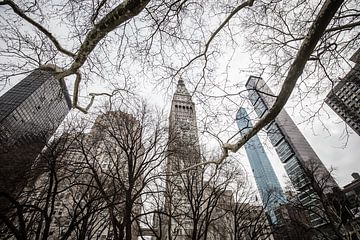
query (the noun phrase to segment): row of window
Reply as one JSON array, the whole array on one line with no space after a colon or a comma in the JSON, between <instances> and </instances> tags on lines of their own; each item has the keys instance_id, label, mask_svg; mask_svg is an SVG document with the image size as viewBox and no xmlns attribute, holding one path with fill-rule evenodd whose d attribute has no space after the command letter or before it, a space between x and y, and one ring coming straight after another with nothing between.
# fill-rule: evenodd
<instances>
[{"instance_id":1,"label":"row of window","mask_svg":"<svg viewBox=\"0 0 360 240\"><path fill-rule=\"evenodd\" d=\"M188 109L192 110L192 106L183 105L179 105L175 104L175 108L180 109L185 109L190 110Z\"/></svg>"},{"instance_id":2,"label":"row of window","mask_svg":"<svg viewBox=\"0 0 360 240\"><path fill-rule=\"evenodd\" d=\"M351 88L352 89L343 88L338 92L336 94L337 97L343 101L353 101L357 102L360 94L360 89L357 89L359 87L355 87L357 88L355 89Z\"/></svg>"},{"instance_id":3,"label":"row of window","mask_svg":"<svg viewBox=\"0 0 360 240\"><path fill-rule=\"evenodd\" d=\"M262 99L260 97L259 99L255 105L254 104L255 111L259 117L262 117L264 114L268 109L266 105Z\"/></svg>"},{"instance_id":4,"label":"row of window","mask_svg":"<svg viewBox=\"0 0 360 240\"><path fill-rule=\"evenodd\" d=\"M21 141L25 143L35 141L34 137L39 136L41 131L45 134L40 137L44 140L47 131L52 131L63 119L67 113L68 109L66 102L62 98L62 102L57 103L55 102L52 104L43 108L42 106L30 105L34 103L34 101L27 101L22 104L9 115L3 122L4 126L12 132L10 136L14 139L19 139L21 134Z\"/></svg>"},{"instance_id":5,"label":"row of window","mask_svg":"<svg viewBox=\"0 0 360 240\"><path fill-rule=\"evenodd\" d=\"M262 117L264 114L268 109L268 108L263 100L260 96L258 92L254 90L249 90L249 98L251 102L254 107L255 111L259 117Z\"/></svg>"},{"instance_id":6,"label":"row of window","mask_svg":"<svg viewBox=\"0 0 360 240\"><path fill-rule=\"evenodd\" d=\"M274 145L272 146L277 146L280 141L284 138L284 136L281 131L277 123L274 122L270 124L267 129L267 133L271 143Z\"/></svg>"},{"instance_id":7,"label":"row of window","mask_svg":"<svg viewBox=\"0 0 360 240\"><path fill-rule=\"evenodd\" d=\"M345 108L343 104L339 105L334 102L329 102L329 106L339 115L343 118L348 125L350 125L357 133L360 129L360 110L359 103L355 104L352 100Z\"/></svg>"},{"instance_id":8,"label":"row of window","mask_svg":"<svg viewBox=\"0 0 360 240\"><path fill-rule=\"evenodd\" d=\"M283 163L287 162L288 159L294 155L294 152L291 147L285 139L283 139L278 145L275 149L278 154L278 155L280 159Z\"/></svg>"}]
</instances>

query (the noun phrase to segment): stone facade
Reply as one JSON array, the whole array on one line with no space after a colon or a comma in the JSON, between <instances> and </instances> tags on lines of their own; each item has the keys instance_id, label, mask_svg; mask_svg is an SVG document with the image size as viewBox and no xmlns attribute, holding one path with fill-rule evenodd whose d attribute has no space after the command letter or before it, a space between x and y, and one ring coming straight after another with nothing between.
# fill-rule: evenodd
<instances>
[{"instance_id":1,"label":"stone facade","mask_svg":"<svg viewBox=\"0 0 360 240\"><path fill-rule=\"evenodd\" d=\"M169 120L169 138L168 157L166 165L167 172L171 173L175 173L200 162L200 150L198 138L196 119L195 105L192 101L191 97L182 80L179 80L172 102ZM188 216L191 210L186 195L189 188L194 186L184 186L190 176L188 170L184 173L178 174L167 177L166 182L165 211L171 216L177 216L167 218L166 225L164 231L165 234L164 239L175 238L180 240L187 239L192 230L192 223ZM193 184L199 184L201 180L197 175L193 180ZM198 174L196 170L190 170L194 172L194 176Z\"/></svg>"},{"instance_id":2,"label":"stone facade","mask_svg":"<svg viewBox=\"0 0 360 240\"><path fill-rule=\"evenodd\" d=\"M141 141L141 125L132 115L118 111L110 111L98 116L89 133L74 133L63 135L59 141L66 141L66 152L57 159L58 164L63 163L68 165L56 170L57 178L62 180L57 185L58 193L54 196L55 200L48 239L59 239L69 234L69 239L78 239L83 234L88 239L98 239L102 240L115 238L113 228L115 220L125 225L125 221L130 221L131 227L131 239L138 239L139 224L131 217L139 215L143 206L140 198L133 199L140 189L142 182L142 177L130 179L128 173L131 160L133 164L132 172L138 171L136 163L141 163L144 151ZM49 172L38 178L35 189L29 189L34 195L44 194L35 190L37 189L43 190L49 181ZM125 220L124 215L130 202L132 204L130 218ZM78 220L82 225L75 225ZM136 149L131 153L130 147ZM126 154L133 155L126 158ZM132 187L132 191L128 190ZM44 205L40 202L40 206Z\"/></svg>"},{"instance_id":3,"label":"stone facade","mask_svg":"<svg viewBox=\"0 0 360 240\"><path fill-rule=\"evenodd\" d=\"M183 81L179 80L172 102L169 120L169 139L168 156L166 166L167 171L169 175L166 180L165 209L167 216L162 227L163 234L162 239L170 240L171 239L181 240L196 239L208 239L212 240L219 239L232 239L232 230L233 224L229 208L232 201L232 193L224 188L215 185L211 182L205 181L206 175L203 167L196 167L188 168L197 164L201 163L201 156L198 137L197 128L195 106L187 89Z\"/></svg>"}]
</instances>

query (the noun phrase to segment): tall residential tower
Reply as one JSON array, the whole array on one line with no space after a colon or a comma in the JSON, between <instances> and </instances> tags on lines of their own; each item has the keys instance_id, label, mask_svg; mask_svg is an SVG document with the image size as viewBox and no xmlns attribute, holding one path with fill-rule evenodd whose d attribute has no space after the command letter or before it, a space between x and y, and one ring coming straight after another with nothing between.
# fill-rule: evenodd
<instances>
[{"instance_id":1,"label":"tall residential tower","mask_svg":"<svg viewBox=\"0 0 360 240\"><path fill-rule=\"evenodd\" d=\"M286 199L284 195L278 179L266 154L258 136L254 135L245 145L245 149L253 172L256 184L262 200L264 206L271 219L271 223L275 224L277 221L274 211L277 206L282 203L285 203ZM241 135L245 134L253 127L246 111L244 108L240 108L236 115L236 119Z\"/></svg>"}]
</instances>

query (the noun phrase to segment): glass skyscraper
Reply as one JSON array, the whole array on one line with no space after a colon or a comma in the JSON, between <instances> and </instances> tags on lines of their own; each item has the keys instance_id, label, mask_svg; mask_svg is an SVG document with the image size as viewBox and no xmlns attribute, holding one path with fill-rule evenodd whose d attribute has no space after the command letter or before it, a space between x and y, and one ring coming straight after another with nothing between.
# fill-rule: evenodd
<instances>
[{"instance_id":1,"label":"glass skyscraper","mask_svg":"<svg viewBox=\"0 0 360 240\"><path fill-rule=\"evenodd\" d=\"M31 166L50 138L68 113L71 107L71 103L64 81L54 77L54 73L51 71L36 69L12 88L0 97L0 191L4 191L12 195L20 191L25 185L30 177L29 174Z\"/></svg>"},{"instance_id":2,"label":"glass skyscraper","mask_svg":"<svg viewBox=\"0 0 360 240\"><path fill-rule=\"evenodd\" d=\"M281 203L285 203L286 199L284 195L280 184L276 175L268 158L260 141L259 137L255 135L245 144L245 148L254 176L259 193L266 211L269 215L273 224L277 222L274 211L277 206ZM240 108L236 116L236 121L239 128L240 134L243 135L249 131L253 127L246 111L244 108Z\"/></svg>"},{"instance_id":3,"label":"glass skyscraper","mask_svg":"<svg viewBox=\"0 0 360 240\"><path fill-rule=\"evenodd\" d=\"M285 169L295 189L299 191L298 198L302 204L310 209L309 214L309 220L314 227L324 224L323 212L318 201L319 197L316 191L320 191L325 194L332 193L334 188L338 188L337 184L319 158L286 111L282 109L274 121L269 124L265 127L269 138L277 153L280 159L284 164ZM246 84L249 94L249 98L258 116L261 117L268 112L268 110L274 104L276 97L272 92L263 79L259 77L250 76Z\"/></svg>"}]
</instances>

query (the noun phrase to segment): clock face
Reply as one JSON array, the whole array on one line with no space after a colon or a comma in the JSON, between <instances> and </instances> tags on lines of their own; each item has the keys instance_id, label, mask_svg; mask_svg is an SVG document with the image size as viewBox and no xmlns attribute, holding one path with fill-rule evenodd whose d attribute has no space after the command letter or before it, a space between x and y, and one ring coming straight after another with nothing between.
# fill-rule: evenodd
<instances>
[{"instance_id":1,"label":"clock face","mask_svg":"<svg viewBox=\"0 0 360 240\"><path fill-rule=\"evenodd\" d=\"M182 122L180 126L181 129L185 130L189 130L190 128L190 123L187 119L186 122Z\"/></svg>"}]
</instances>

